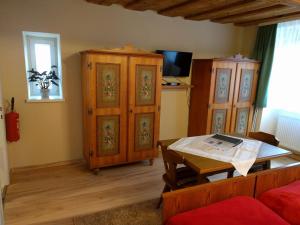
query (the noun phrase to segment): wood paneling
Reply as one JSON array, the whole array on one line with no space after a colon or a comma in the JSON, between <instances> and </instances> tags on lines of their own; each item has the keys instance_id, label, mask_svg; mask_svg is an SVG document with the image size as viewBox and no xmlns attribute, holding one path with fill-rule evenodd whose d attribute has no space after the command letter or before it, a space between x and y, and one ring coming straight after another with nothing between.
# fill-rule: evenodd
<instances>
[{"instance_id":1,"label":"wood paneling","mask_svg":"<svg viewBox=\"0 0 300 225\"><path fill-rule=\"evenodd\" d=\"M271 189L280 187L288 184L300 179L300 163L295 163L295 164L283 169L284 168L278 168L270 170L263 171L257 174L256 188L255 197L259 197L260 194Z\"/></svg>"},{"instance_id":2,"label":"wood paneling","mask_svg":"<svg viewBox=\"0 0 300 225\"><path fill-rule=\"evenodd\" d=\"M173 17L176 16L180 16L192 20L212 20L213 22L226 23L233 23L240 26L270 24L300 18L299 14L300 12L300 1L296 0L219 0L214 1L208 0L195 0L191 1L187 0L163 0L159 1L151 0L150 1L144 0L86 0L86 1L97 4L108 6L114 4L118 4L130 9L142 11L149 10L153 10L162 15Z\"/></svg>"},{"instance_id":3,"label":"wood paneling","mask_svg":"<svg viewBox=\"0 0 300 225\"><path fill-rule=\"evenodd\" d=\"M297 180L300 180L300 163L286 167L259 172L244 177L242 176L216 182L196 186L163 194L164 207L163 210L163 220L165 224L168 219L174 215L194 209L206 206L210 204L231 198L235 196L243 196L258 197L261 193L270 189L286 185Z\"/></svg>"},{"instance_id":4,"label":"wood paneling","mask_svg":"<svg viewBox=\"0 0 300 225\"><path fill-rule=\"evenodd\" d=\"M223 180L216 182L205 184L200 185L188 188L163 194L163 216L164 224L166 223L167 219L179 213L185 212L193 209L203 207L213 203L237 196L250 196L250 197L254 195L255 179L255 175L251 174L246 177L240 177L232 178L229 180Z\"/></svg>"}]
</instances>

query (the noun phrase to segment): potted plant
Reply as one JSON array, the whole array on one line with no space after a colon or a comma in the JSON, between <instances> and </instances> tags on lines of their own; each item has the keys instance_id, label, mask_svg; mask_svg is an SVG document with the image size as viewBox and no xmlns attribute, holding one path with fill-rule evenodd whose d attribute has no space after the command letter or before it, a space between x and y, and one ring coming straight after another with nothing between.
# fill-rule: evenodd
<instances>
[{"instance_id":1,"label":"potted plant","mask_svg":"<svg viewBox=\"0 0 300 225\"><path fill-rule=\"evenodd\" d=\"M42 99L48 99L49 97L49 87L52 85L59 86L57 82L55 81L59 80L59 77L55 74L57 74L55 70L56 70L57 66L53 65L52 67L51 65L51 69L49 72L45 71L41 73L32 68L32 69L28 71L30 74L30 76L28 78L29 82L33 82L37 83L34 85L38 86L41 92Z\"/></svg>"}]
</instances>

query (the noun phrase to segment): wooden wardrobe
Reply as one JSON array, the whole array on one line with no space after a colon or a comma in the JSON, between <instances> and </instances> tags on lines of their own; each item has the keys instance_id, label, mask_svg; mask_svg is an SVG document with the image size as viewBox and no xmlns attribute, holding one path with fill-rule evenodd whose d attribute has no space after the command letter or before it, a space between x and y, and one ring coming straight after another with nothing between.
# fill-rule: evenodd
<instances>
[{"instance_id":1,"label":"wooden wardrobe","mask_svg":"<svg viewBox=\"0 0 300 225\"><path fill-rule=\"evenodd\" d=\"M98 51L92 50L82 52L82 75L83 103L84 155L90 169L96 169L107 166L148 159L152 165L154 158L158 156L157 145L159 134L160 106L161 88L161 75L163 59L161 55L137 50L128 47L123 49L107 50Z\"/></svg>"},{"instance_id":2,"label":"wooden wardrobe","mask_svg":"<svg viewBox=\"0 0 300 225\"><path fill-rule=\"evenodd\" d=\"M250 60L239 56L227 59L193 59L191 84L195 87L191 91L189 118L188 136L194 136L215 133L223 133L241 135L246 135L252 129L253 112L256 94L257 83L258 79L259 65L258 61Z\"/></svg>"}]
</instances>

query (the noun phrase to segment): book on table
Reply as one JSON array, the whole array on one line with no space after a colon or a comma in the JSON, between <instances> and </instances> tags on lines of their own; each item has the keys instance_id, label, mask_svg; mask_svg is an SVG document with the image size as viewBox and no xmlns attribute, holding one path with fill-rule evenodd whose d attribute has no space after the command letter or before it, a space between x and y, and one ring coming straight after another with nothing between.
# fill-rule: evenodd
<instances>
[{"instance_id":1,"label":"book on table","mask_svg":"<svg viewBox=\"0 0 300 225\"><path fill-rule=\"evenodd\" d=\"M241 139L228 136L219 134L216 134L204 140L205 143L209 145L217 148L220 149L224 150L232 148L237 146L243 142L243 140Z\"/></svg>"}]
</instances>

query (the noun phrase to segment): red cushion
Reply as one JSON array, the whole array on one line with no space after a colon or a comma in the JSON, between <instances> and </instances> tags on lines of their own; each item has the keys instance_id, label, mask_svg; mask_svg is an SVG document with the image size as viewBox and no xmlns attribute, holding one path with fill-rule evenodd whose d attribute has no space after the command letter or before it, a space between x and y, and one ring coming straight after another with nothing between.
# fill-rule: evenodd
<instances>
[{"instance_id":1,"label":"red cushion","mask_svg":"<svg viewBox=\"0 0 300 225\"><path fill-rule=\"evenodd\" d=\"M288 222L293 225L300 225L300 181L298 181L279 188L273 189L270 190L266 192L259 196L259 200L262 202L283 218Z\"/></svg>"},{"instance_id":2,"label":"red cushion","mask_svg":"<svg viewBox=\"0 0 300 225\"><path fill-rule=\"evenodd\" d=\"M284 220L258 201L254 199L249 197L239 196L207 206L207 207L200 208L173 216L167 223L167 225L272 225L289 225Z\"/></svg>"}]
</instances>

